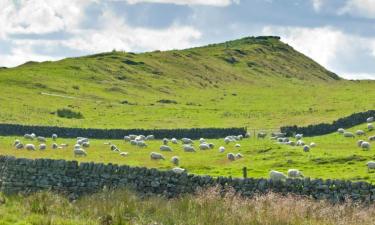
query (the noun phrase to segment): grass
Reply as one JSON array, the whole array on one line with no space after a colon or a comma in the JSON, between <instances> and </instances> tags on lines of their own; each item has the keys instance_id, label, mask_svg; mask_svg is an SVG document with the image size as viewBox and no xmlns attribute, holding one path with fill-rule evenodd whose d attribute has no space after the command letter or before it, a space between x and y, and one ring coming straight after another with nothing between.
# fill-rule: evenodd
<instances>
[{"instance_id":1,"label":"grass","mask_svg":"<svg viewBox=\"0 0 375 225\"><path fill-rule=\"evenodd\" d=\"M165 199L161 197L151 197L141 198L128 190L106 191L79 199L75 202L69 202L64 197L47 192L36 193L26 197L18 196L3 197L0 206L0 224L8 225L19 224L55 225L60 224L88 225L95 224L106 225L115 224L119 225L126 224L162 224L166 225L173 224L188 224L201 225L205 224L228 225L298 225L302 224L319 225L331 225L335 224L346 225L371 225L375 216L375 205L361 206L349 202L341 205L333 205L324 201L314 201L306 198L293 196L281 196L272 193L248 199L244 199L230 191L223 196L215 188L202 191L196 195L187 195L174 199Z\"/></svg>"},{"instance_id":2,"label":"grass","mask_svg":"<svg viewBox=\"0 0 375 225\"><path fill-rule=\"evenodd\" d=\"M375 108L375 81L351 81L340 79L307 57L299 53L289 46L276 39L261 40L253 38L245 38L230 42L177 51L151 52L137 54L122 52L105 53L77 58L69 58L56 62L30 63L14 68L0 70L0 122L7 123L95 128L181 128L204 127L241 127L246 126L252 129L274 129L284 125L304 125L330 121L357 112ZM58 117L56 110L66 108L82 115L79 119Z\"/></svg>"},{"instance_id":3,"label":"grass","mask_svg":"<svg viewBox=\"0 0 375 225\"><path fill-rule=\"evenodd\" d=\"M66 149L39 151L15 150L12 144L16 137L0 137L0 154L31 158L45 158L100 162L106 163L123 164L134 166L142 166L167 170L173 168L170 158L176 155L180 157L180 167L185 168L191 173L218 176L225 176L242 177L242 167L248 167L248 177L268 177L269 170L276 170L284 172L291 168L296 168L302 171L304 175L313 178L360 180L375 183L375 172L367 170L366 161L375 160L373 150L365 151L356 146L357 139L366 139L371 135L375 135L375 131L367 133L365 137L345 138L337 133L321 136L304 138L305 143L315 142L318 146L307 153L303 152L302 147L295 147L278 144L268 139L261 139L251 138L240 141L241 147L235 148L235 143L225 144L223 139L213 140L206 140L217 145L214 150L203 151L199 150L195 153L188 153L183 151L181 145L170 144L174 150L173 152L162 152L166 159L165 161L150 161L149 154L153 151L159 152L160 140L148 141L148 147L142 149L131 145L121 140L110 140L119 147L121 151L129 152L129 156L121 157L119 153L110 151L109 146L103 144L108 140L90 140L91 147L87 149L88 156L77 158L73 156L72 147L75 143L75 139L59 139L57 143L67 143L71 146ZM226 153L230 152L243 154L244 158L231 162L226 159ZM353 131L359 129L365 130L366 124L361 124L348 130ZM222 145L226 147L225 153L219 153L217 149ZM48 139L46 144L51 145L53 140ZM22 139L23 143L28 143L27 141Z\"/></svg>"}]
</instances>

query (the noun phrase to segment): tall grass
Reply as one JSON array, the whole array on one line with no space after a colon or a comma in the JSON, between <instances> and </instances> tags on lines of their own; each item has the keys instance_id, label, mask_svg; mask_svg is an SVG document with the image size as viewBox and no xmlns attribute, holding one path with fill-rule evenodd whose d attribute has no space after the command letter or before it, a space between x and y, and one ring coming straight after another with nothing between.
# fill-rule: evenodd
<instances>
[{"instance_id":1,"label":"tall grass","mask_svg":"<svg viewBox=\"0 0 375 225\"><path fill-rule=\"evenodd\" d=\"M309 224L313 225L338 224L343 225L374 224L375 212L375 205L366 206L349 202L338 205L333 205L325 201L317 201L302 197L292 196L282 196L272 193L262 195L249 199L236 195L232 190L224 194L213 188L200 192L195 195L188 195L173 199L166 199L158 196L148 197L141 197L128 190L106 191L93 195L84 197L74 202L70 202L64 197L48 192L37 193L23 198L18 196L8 197L0 207L0 224L12 224L16 223L25 224L131 224L204 224L229 225L254 224L258 225ZM8 213L15 213L16 218L10 219Z\"/></svg>"}]
</instances>

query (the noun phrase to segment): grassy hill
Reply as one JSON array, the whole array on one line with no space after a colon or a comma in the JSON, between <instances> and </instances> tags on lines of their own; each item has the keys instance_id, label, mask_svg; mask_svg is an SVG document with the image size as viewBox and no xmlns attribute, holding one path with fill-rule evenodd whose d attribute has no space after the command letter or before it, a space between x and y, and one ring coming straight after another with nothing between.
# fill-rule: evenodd
<instances>
[{"instance_id":1,"label":"grassy hill","mask_svg":"<svg viewBox=\"0 0 375 225\"><path fill-rule=\"evenodd\" d=\"M252 128L276 128L282 125L298 124L303 125L321 122L330 122L334 119L356 112L375 108L375 81L347 81L328 71L314 61L295 50L275 37L249 37L219 44L183 50L159 51L136 54L123 52L111 52L76 58L69 58L55 62L29 62L15 68L0 70L0 122L24 124L103 128L165 128L200 127L222 127L245 126ZM62 109L68 109L78 114L56 112ZM65 118L60 116L75 116L80 118Z\"/></svg>"}]
</instances>

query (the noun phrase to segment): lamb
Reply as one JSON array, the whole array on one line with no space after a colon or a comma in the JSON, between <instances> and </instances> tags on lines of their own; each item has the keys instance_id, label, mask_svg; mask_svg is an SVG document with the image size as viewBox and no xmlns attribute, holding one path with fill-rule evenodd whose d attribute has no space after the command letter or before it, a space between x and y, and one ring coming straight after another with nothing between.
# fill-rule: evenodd
<instances>
[{"instance_id":1,"label":"lamb","mask_svg":"<svg viewBox=\"0 0 375 225\"><path fill-rule=\"evenodd\" d=\"M375 161L371 161L367 162L367 164L368 170L373 169L375 169Z\"/></svg>"},{"instance_id":2,"label":"lamb","mask_svg":"<svg viewBox=\"0 0 375 225\"><path fill-rule=\"evenodd\" d=\"M234 156L238 159L243 158L243 155L240 153L238 153Z\"/></svg>"},{"instance_id":3,"label":"lamb","mask_svg":"<svg viewBox=\"0 0 375 225\"><path fill-rule=\"evenodd\" d=\"M74 147L74 149L80 149L81 147L81 145L77 144L75 144Z\"/></svg>"},{"instance_id":4,"label":"lamb","mask_svg":"<svg viewBox=\"0 0 375 225\"><path fill-rule=\"evenodd\" d=\"M341 128L340 128L336 131L340 134L344 134L345 133L345 129Z\"/></svg>"},{"instance_id":5,"label":"lamb","mask_svg":"<svg viewBox=\"0 0 375 225\"><path fill-rule=\"evenodd\" d=\"M124 141L126 142L130 142L131 138L128 136L124 136Z\"/></svg>"},{"instance_id":6,"label":"lamb","mask_svg":"<svg viewBox=\"0 0 375 225\"><path fill-rule=\"evenodd\" d=\"M36 149L34 144L26 144L25 147L27 150L31 150L35 151Z\"/></svg>"},{"instance_id":7,"label":"lamb","mask_svg":"<svg viewBox=\"0 0 375 225\"><path fill-rule=\"evenodd\" d=\"M193 141L191 139L187 138L182 138L181 140L183 144L193 144Z\"/></svg>"},{"instance_id":8,"label":"lamb","mask_svg":"<svg viewBox=\"0 0 375 225\"><path fill-rule=\"evenodd\" d=\"M370 141L374 141L375 139L375 135L373 136L368 137L369 142Z\"/></svg>"},{"instance_id":9,"label":"lamb","mask_svg":"<svg viewBox=\"0 0 375 225\"><path fill-rule=\"evenodd\" d=\"M135 140L131 140L130 143L132 145L137 145L138 142Z\"/></svg>"},{"instance_id":10,"label":"lamb","mask_svg":"<svg viewBox=\"0 0 375 225\"><path fill-rule=\"evenodd\" d=\"M303 148L304 153L305 152L309 152L310 151L310 147L308 145L304 145Z\"/></svg>"},{"instance_id":11,"label":"lamb","mask_svg":"<svg viewBox=\"0 0 375 225\"><path fill-rule=\"evenodd\" d=\"M368 122L366 123L370 123L374 121L374 117L370 117L369 118L368 117L366 121Z\"/></svg>"},{"instance_id":12,"label":"lamb","mask_svg":"<svg viewBox=\"0 0 375 225\"><path fill-rule=\"evenodd\" d=\"M231 161L234 161L236 157L235 156L233 153L228 153L227 155L227 159Z\"/></svg>"},{"instance_id":13,"label":"lamb","mask_svg":"<svg viewBox=\"0 0 375 225\"><path fill-rule=\"evenodd\" d=\"M120 152L120 156L124 157L128 156L128 152Z\"/></svg>"},{"instance_id":14,"label":"lamb","mask_svg":"<svg viewBox=\"0 0 375 225\"><path fill-rule=\"evenodd\" d=\"M166 145L161 145L160 147L160 151L172 151L172 148Z\"/></svg>"},{"instance_id":15,"label":"lamb","mask_svg":"<svg viewBox=\"0 0 375 225\"><path fill-rule=\"evenodd\" d=\"M264 139L267 135L268 134L264 132L260 132L257 134L257 138L261 138Z\"/></svg>"},{"instance_id":16,"label":"lamb","mask_svg":"<svg viewBox=\"0 0 375 225\"><path fill-rule=\"evenodd\" d=\"M17 149L23 149L24 147L25 146L21 143L19 143L14 147Z\"/></svg>"},{"instance_id":17,"label":"lamb","mask_svg":"<svg viewBox=\"0 0 375 225\"><path fill-rule=\"evenodd\" d=\"M224 146L220 146L219 148L219 152L222 153L225 151L225 147Z\"/></svg>"},{"instance_id":18,"label":"lamb","mask_svg":"<svg viewBox=\"0 0 375 225\"><path fill-rule=\"evenodd\" d=\"M199 145L200 150L206 150L210 149L209 145L204 143Z\"/></svg>"},{"instance_id":19,"label":"lamb","mask_svg":"<svg viewBox=\"0 0 375 225\"><path fill-rule=\"evenodd\" d=\"M178 142L176 138L172 138L171 141L173 144L178 144Z\"/></svg>"},{"instance_id":20,"label":"lamb","mask_svg":"<svg viewBox=\"0 0 375 225\"><path fill-rule=\"evenodd\" d=\"M51 136L54 142L58 137L57 134L52 134L52 136Z\"/></svg>"},{"instance_id":21,"label":"lamb","mask_svg":"<svg viewBox=\"0 0 375 225\"><path fill-rule=\"evenodd\" d=\"M368 131L370 131L374 130L374 127L372 123L368 123L367 126Z\"/></svg>"},{"instance_id":22,"label":"lamb","mask_svg":"<svg viewBox=\"0 0 375 225\"><path fill-rule=\"evenodd\" d=\"M58 147L59 146L55 143L52 144L52 149L57 149Z\"/></svg>"},{"instance_id":23,"label":"lamb","mask_svg":"<svg viewBox=\"0 0 375 225\"><path fill-rule=\"evenodd\" d=\"M195 148L193 146L189 145L184 145L183 148L185 152L195 152Z\"/></svg>"},{"instance_id":24,"label":"lamb","mask_svg":"<svg viewBox=\"0 0 375 225\"><path fill-rule=\"evenodd\" d=\"M164 138L163 141L163 145L168 145L169 140L166 138Z\"/></svg>"},{"instance_id":25,"label":"lamb","mask_svg":"<svg viewBox=\"0 0 375 225\"><path fill-rule=\"evenodd\" d=\"M150 157L152 160L158 160L162 159L165 160L164 156L162 154L154 152L151 152Z\"/></svg>"},{"instance_id":26,"label":"lamb","mask_svg":"<svg viewBox=\"0 0 375 225\"><path fill-rule=\"evenodd\" d=\"M145 139L146 140L154 140L155 139L154 135L147 135Z\"/></svg>"},{"instance_id":27,"label":"lamb","mask_svg":"<svg viewBox=\"0 0 375 225\"><path fill-rule=\"evenodd\" d=\"M301 178L305 177L303 175L299 170L295 169L289 169L287 173L289 178Z\"/></svg>"},{"instance_id":28,"label":"lamb","mask_svg":"<svg viewBox=\"0 0 375 225\"><path fill-rule=\"evenodd\" d=\"M43 143L39 145L39 150L46 150L46 144Z\"/></svg>"},{"instance_id":29,"label":"lamb","mask_svg":"<svg viewBox=\"0 0 375 225\"><path fill-rule=\"evenodd\" d=\"M178 156L174 156L171 158L171 162L175 165L179 165L179 157Z\"/></svg>"},{"instance_id":30,"label":"lamb","mask_svg":"<svg viewBox=\"0 0 375 225\"><path fill-rule=\"evenodd\" d=\"M173 172L179 174L183 173L187 170L177 167L176 167L172 169Z\"/></svg>"},{"instance_id":31,"label":"lamb","mask_svg":"<svg viewBox=\"0 0 375 225\"><path fill-rule=\"evenodd\" d=\"M236 144L235 145L236 148L240 148L242 146L238 143Z\"/></svg>"},{"instance_id":32,"label":"lamb","mask_svg":"<svg viewBox=\"0 0 375 225\"><path fill-rule=\"evenodd\" d=\"M350 137L354 138L354 134L350 132L345 132L343 133L344 137Z\"/></svg>"},{"instance_id":33,"label":"lamb","mask_svg":"<svg viewBox=\"0 0 375 225\"><path fill-rule=\"evenodd\" d=\"M313 147L311 148L316 147L316 143L312 142L310 143L310 147Z\"/></svg>"},{"instance_id":34,"label":"lamb","mask_svg":"<svg viewBox=\"0 0 375 225\"><path fill-rule=\"evenodd\" d=\"M87 154L85 150L81 148L77 148L79 149L74 149L74 151L73 152L75 157L80 156L87 156Z\"/></svg>"},{"instance_id":35,"label":"lamb","mask_svg":"<svg viewBox=\"0 0 375 225\"><path fill-rule=\"evenodd\" d=\"M362 140L358 140L357 142L357 146L360 147L361 147L361 146L364 141Z\"/></svg>"},{"instance_id":36,"label":"lamb","mask_svg":"<svg viewBox=\"0 0 375 225\"><path fill-rule=\"evenodd\" d=\"M199 141L201 144L206 142L204 138L200 138Z\"/></svg>"},{"instance_id":37,"label":"lamb","mask_svg":"<svg viewBox=\"0 0 375 225\"><path fill-rule=\"evenodd\" d=\"M288 178L287 177L284 173L273 170L271 170L269 174L271 180L276 181L284 181Z\"/></svg>"},{"instance_id":38,"label":"lamb","mask_svg":"<svg viewBox=\"0 0 375 225\"><path fill-rule=\"evenodd\" d=\"M143 141L139 141L138 143L137 141L137 146L141 147L141 148L149 146Z\"/></svg>"},{"instance_id":39,"label":"lamb","mask_svg":"<svg viewBox=\"0 0 375 225\"><path fill-rule=\"evenodd\" d=\"M362 142L361 144L361 148L364 150L370 150L371 146L369 142Z\"/></svg>"},{"instance_id":40,"label":"lamb","mask_svg":"<svg viewBox=\"0 0 375 225\"><path fill-rule=\"evenodd\" d=\"M298 141L299 140L303 138L303 134L296 134L295 137Z\"/></svg>"},{"instance_id":41,"label":"lamb","mask_svg":"<svg viewBox=\"0 0 375 225\"><path fill-rule=\"evenodd\" d=\"M362 130L358 130L355 132L357 136L360 136L365 135L365 132Z\"/></svg>"}]
</instances>

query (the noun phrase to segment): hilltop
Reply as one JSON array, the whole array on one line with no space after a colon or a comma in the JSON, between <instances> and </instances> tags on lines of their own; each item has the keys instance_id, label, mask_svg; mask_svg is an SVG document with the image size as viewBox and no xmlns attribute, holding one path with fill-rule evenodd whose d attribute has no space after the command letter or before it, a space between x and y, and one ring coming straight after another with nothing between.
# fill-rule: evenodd
<instances>
[{"instance_id":1,"label":"hilltop","mask_svg":"<svg viewBox=\"0 0 375 225\"><path fill-rule=\"evenodd\" d=\"M356 112L374 108L375 81L348 81L329 71L283 42L277 37L247 37L242 39L200 47L181 50L147 52L138 54L116 51L74 58L69 58L54 62L29 62L17 67L0 69L0 122L7 123L107 128L162 128L247 126L251 128L276 128L282 125L298 124L303 125L321 122L330 122L334 119Z\"/></svg>"}]
</instances>

